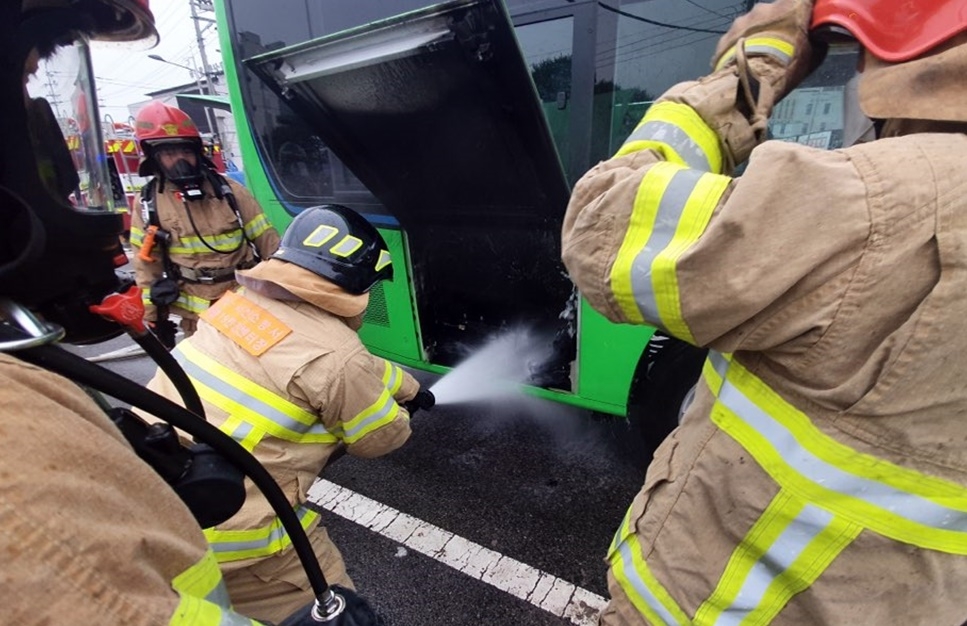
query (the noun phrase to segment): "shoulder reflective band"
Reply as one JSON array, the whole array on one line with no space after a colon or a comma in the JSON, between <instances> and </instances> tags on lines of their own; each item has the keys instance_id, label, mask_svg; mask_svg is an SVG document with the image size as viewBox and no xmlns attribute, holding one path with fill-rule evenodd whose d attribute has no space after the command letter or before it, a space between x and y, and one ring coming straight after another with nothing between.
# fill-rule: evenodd
<instances>
[{"instance_id":1,"label":"shoulder reflective band","mask_svg":"<svg viewBox=\"0 0 967 626\"><path fill-rule=\"evenodd\" d=\"M772 37L751 37L743 40L744 50L747 56L769 56L775 59L785 66L789 64L795 53L795 47L783 39ZM722 68L735 58L735 46L731 46L720 59L715 68L716 71Z\"/></svg>"},{"instance_id":2,"label":"shoulder reflective band","mask_svg":"<svg viewBox=\"0 0 967 626\"><path fill-rule=\"evenodd\" d=\"M387 360L384 360L385 365L385 369L382 381L384 385L391 395L395 395L399 390L403 383L404 377L402 369L398 366L393 364Z\"/></svg>"},{"instance_id":3,"label":"shoulder reflective band","mask_svg":"<svg viewBox=\"0 0 967 626\"><path fill-rule=\"evenodd\" d=\"M271 225L264 214L260 214L244 225L244 231L247 238L251 240L255 239L271 228Z\"/></svg>"},{"instance_id":4,"label":"shoulder reflective band","mask_svg":"<svg viewBox=\"0 0 967 626\"><path fill-rule=\"evenodd\" d=\"M833 514L891 539L922 548L967 556L967 488L960 484L916 471L852 449L824 433L812 423L808 416L789 403L737 362L726 356L711 352L703 371L703 376L716 398L711 417L714 422L746 449L782 489Z\"/></svg>"},{"instance_id":5,"label":"shoulder reflective band","mask_svg":"<svg viewBox=\"0 0 967 626\"><path fill-rule=\"evenodd\" d=\"M201 237L193 236L177 237L169 246L168 250L170 254L188 255L195 254L213 254L211 248L223 252L232 252L241 245L243 231L237 228L224 234L204 236L204 243Z\"/></svg>"},{"instance_id":6,"label":"shoulder reflective band","mask_svg":"<svg viewBox=\"0 0 967 626\"><path fill-rule=\"evenodd\" d=\"M649 168L638 189L628 228L611 270L611 288L617 303L628 320L633 323L651 323L662 327L673 335L693 343L693 336L682 316L676 273L676 262L699 238L705 230L715 208L732 181L729 177L701 172L666 162L660 162Z\"/></svg>"},{"instance_id":7,"label":"shoulder reflective band","mask_svg":"<svg viewBox=\"0 0 967 626\"><path fill-rule=\"evenodd\" d=\"M204 533L219 563L229 562L267 556L280 552L291 544L291 538L277 517L267 527L245 530L228 530L206 529ZM314 522L319 519L319 514L300 504L294 509L300 520L300 524L307 532Z\"/></svg>"},{"instance_id":8,"label":"shoulder reflective band","mask_svg":"<svg viewBox=\"0 0 967 626\"><path fill-rule=\"evenodd\" d=\"M741 624L767 624L776 616L794 595L809 587L862 530L861 526L844 520L816 506L808 504L784 491L780 491L732 554L714 592L699 608L693 620L694 625L737 626Z\"/></svg>"},{"instance_id":9,"label":"shoulder reflective band","mask_svg":"<svg viewBox=\"0 0 967 626\"><path fill-rule=\"evenodd\" d=\"M343 424L343 439L348 444L354 443L370 433L387 424L391 423L399 414L399 407L388 389L384 388L382 392L376 401Z\"/></svg>"},{"instance_id":10,"label":"shoulder reflective band","mask_svg":"<svg viewBox=\"0 0 967 626\"><path fill-rule=\"evenodd\" d=\"M686 614L657 580L648 567L642 555L642 550L631 523L631 508L629 508L615 536L608 554L608 559L611 564L613 574L629 599L640 613L646 617L651 624L671 626L687 625L691 624Z\"/></svg>"},{"instance_id":11,"label":"shoulder reflective band","mask_svg":"<svg viewBox=\"0 0 967 626\"><path fill-rule=\"evenodd\" d=\"M169 622L169 626L257 626L257 623L232 611L230 599L213 552L209 549L200 561L187 569L172 580L171 586L179 595L179 602Z\"/></svg>"},{"instance_id":12,"label":"shoulder reflective band","mask_svg":"<svg viewBox=\"0 0 967 626\"><path fill-rule=\"evenodd\" d=\"M298 443L336 443L339 437L327 431L316 415L238 374L230 370L195 348L189 339L178 344L172 353L185 370L202 399L228 414L230 418L220 427L245 446L254 430L257 442L263 432L277 438ZM232 432L224 429L232 427Z\"/></svg>"},{"instance_id":13,"label":"shoulder reflective band","mask_svg":"<svg viewBox=\"0 0 967 626\"><path fill-rule=\"evenodd\" d=\"M615 155L617 157L647 149L652 149L659 153L664 160L705 172L722 173L723 159L718 136L690 106L673 102L658 102L650 107L639 124Z\"/></svg>"}]
</instances>

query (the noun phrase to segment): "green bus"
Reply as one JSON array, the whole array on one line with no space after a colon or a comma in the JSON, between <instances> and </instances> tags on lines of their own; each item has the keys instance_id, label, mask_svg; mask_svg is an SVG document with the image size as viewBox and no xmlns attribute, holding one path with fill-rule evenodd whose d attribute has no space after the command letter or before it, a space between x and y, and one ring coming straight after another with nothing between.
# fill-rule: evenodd
<instances>
[{"instance_id":1,"label":"green bus","mask_svg":"<svg viewBox=\"0 0 967 626\"><path fill-rule=\"evenodd\" d=\"M443 374L497 333L517 326L534 330L548 346L546 358L532 365L528 393L639 422L651 448L677 423L680 409L699 374L704 352L646 327L613 324L591 309L574 289L560 259L560 230L571 184L594 164L614 153L654 99L674 83L705 74L717 39L751 3L746 0L457 0L427 7L427 0L216 0L215 7L225 70L247 184L280 231L303 208L328 203L344 204L361 212L382 231L395 261L395 278L373 291L361 335L371 351L403 365ZM853 55L832 53L820 71L784 102L771 128L776 137L832 148L842 141L842 92L856 65Z\"/></svg>"}]
</instances>

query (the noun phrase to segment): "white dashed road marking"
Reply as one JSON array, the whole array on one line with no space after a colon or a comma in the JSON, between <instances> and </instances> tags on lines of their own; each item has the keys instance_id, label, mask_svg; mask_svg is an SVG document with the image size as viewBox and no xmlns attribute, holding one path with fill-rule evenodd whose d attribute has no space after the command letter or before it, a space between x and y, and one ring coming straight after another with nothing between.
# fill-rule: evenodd
<instances>
[{"instance_id":1,"label":"white dashed road marking","mask_svg":"<svg viewBox=\"0 0 967 626\"><path fill-rule=\"evenodd\" d=\"M590 626L597 623L597 618L607 601L602 597L554 576L406 514L324 479L318 479L308 493L309 501L341 517L370 529L405 546L534 605L557 616L565 618L579 626Z\"/></svg>"}]
</instances>

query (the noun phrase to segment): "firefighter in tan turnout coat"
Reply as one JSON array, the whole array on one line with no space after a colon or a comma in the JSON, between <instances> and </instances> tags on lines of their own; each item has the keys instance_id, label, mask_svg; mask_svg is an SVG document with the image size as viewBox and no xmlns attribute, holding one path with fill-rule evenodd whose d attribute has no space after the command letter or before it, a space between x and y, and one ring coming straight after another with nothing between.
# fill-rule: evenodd
<instances>
[{"instance_id":1,"label":"firefighter in tan turnout coat","mask_svg":"<svg viewBox=\"0 0 967 626\"><path fill-rule=\"evenodd\" d=\"M787 0L757 5L720 39L710 76L673 87L654 104L616 155L587 172L574 189L563 227L563 256L573 280L594 307L616 322L654 324L682 340L711 349L692 404L648 468L644 486L621 522L608 555L610 600L601 624L963 624L967 616L967 276L967 14L960 0ZM849 32L862 46L859 107L878 122L878 139L831 152L764 139L770 110L815 64L818 37ZM747 158L749 166L738 179L729 176Z\"/></svg>"},{"instance_id":2,"label":"firefighter in tan turnout coat","mask_svg":"<svg viewBox=\"0 0 967 626\"><path fill-rule=\"evenodd\" d=\"M288 495L308 532L328 582L353 588L339 552L319 522L319 515L306 506L307 491L339 444L356 457L376 457L400 447L410 435L409 412L400 404L433 397L401 368L368 352L357 335L373 284L392 277L391 258L382 237L364 218L344 206L326 205L302 211L286 231L279 252L250 270L238 272L242 288L226 295L201 316L197 334L179 344L173 352L189 376L204 402L207 418L257 456ZM313 598L301 565L274 512L260 492L249 483L245 505L234 518L205 532L225 575L230 594L238 610L263 620L277 621ZM179 393L161 372L148 386L177 401Z\"/></svg>"},{"instance_id":3,"label":"firefighter in tan turnout coat","mask_svg":"<svg viewBox=\"0 0 967 626\"><path fill-rule=\"evenodd\" d=\"M140 192L132 215L131 244L135 252L132 262L145 307L145 319L167 346L173 347L175 330L167 315L174 314L180 317L180 326L186 337L194 332L198 316L223 294L235 287L235 270L253 266L257 260L269 257L279 246L279 237L255 199L244 187L217 174L212 163L202 155L201 137L193 121L179 109L154 100L137 113L135 132L145 158L138 171L142 175L155 175Z\"/></svg>"}]
</instances>

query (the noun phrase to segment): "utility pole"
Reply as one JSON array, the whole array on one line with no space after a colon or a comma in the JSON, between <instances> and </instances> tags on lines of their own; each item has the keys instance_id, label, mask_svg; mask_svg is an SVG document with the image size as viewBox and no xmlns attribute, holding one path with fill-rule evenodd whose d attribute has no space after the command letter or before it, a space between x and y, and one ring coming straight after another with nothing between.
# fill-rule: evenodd
<instances>
[{"instance_id":1,"label":"utility pole","mask_svg":"<svg viewBox=\"0 0 967 626\"><path fill-rule=\"evenodd\" d=\"M59 106L61 102L57 94L57 90L53 82L53 78L49 70L45 70L46 80L46 85L48 89L48 102L53 108L56 116L59 122L62 120L62 114Z\"/></svg>"},{"instance_id":2,"label":"utility pole","mask_svg":"<svg viewBox=\"0 0 967 626\"><path fill-rule=\"evenodd\" d=\"M201 58L202 68L205 78L206 91L208 95L217 95L214 86L214 76L209 65L203 37L204 32L209 26L201 27L200 22L205 21L214 26L215 21L207 17L203 17L198 14L198 9L209 11L213 10L212 0L189 0L191 15L195 27L197 44ZM221 135L218 129L216 116L209 113L210 107L206 107L206 114L212 131L221 141Z\"/></svg>"}]
</instances>

